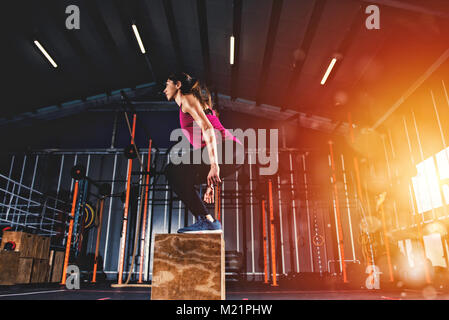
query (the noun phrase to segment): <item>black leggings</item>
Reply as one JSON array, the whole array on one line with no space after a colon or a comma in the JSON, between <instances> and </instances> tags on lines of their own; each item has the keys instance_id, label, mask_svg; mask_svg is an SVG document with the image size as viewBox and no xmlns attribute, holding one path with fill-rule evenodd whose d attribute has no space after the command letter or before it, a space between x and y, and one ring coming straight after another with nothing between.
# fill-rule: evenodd
<instances>
[{"instance_id":1,"label":"black leggings","mask_svg":"<svg viewBox=\"0 0 449 320\"><path fill-rule=\"evenodd\" d=\"M200 164L193 163L194 153L198 154L199 150L204 157L208 160L209 158L207 150L207 145L201 149L191 150L183 156L183 159L190 159L189 163L183 162L179 164L175 164L171 161L167 165L165 172L168 182L172 189L183 202L193 215L197 217L212 214L208 212L205 202L201 198L198 192L195 188L195 185L203 184L207 183L207 179L210 169L210 164L201 160ZM242 165L245 153L244 149L231 139L224 142L217 144L217 149L219 168L219 173L220 179L236 172ZM229 155L229 148L232 146L233 153ZM231 159L232 157L232 161L227 161Z\"/></svg>"}]
</instances>

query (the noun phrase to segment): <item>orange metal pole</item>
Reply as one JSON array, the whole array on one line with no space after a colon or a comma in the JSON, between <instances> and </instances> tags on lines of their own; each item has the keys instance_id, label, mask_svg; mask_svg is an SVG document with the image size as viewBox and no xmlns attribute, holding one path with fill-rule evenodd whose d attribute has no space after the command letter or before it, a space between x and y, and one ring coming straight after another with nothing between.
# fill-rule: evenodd
<instances>
[{"instance_id":1,"label":"orange metal pole","mask_svg":"<svg viewBox=\"0 0 449 320\"><path fill-rule=\"evenodd\" d=\"M264 262L264 283L268 283L268 275L267 256L268 255L267 248L267 238L266 221L265 202L265 200L262 200L262 220L263 234Z\"/></svg>"},{"instance_id":2,"label":"orange metal pole","mask_svg":"<svg viewBox=\"0 0 449 320\"><path fill-rule=\"evenodd\" d=\"M143 268L144 256L144 248L146 236L145 232L146 230L146 224L148 201L148 193L150 177L151 159L151 155L152 141L150 138L149 143L148 155L147 170L145 186L144 212L142 224L141 236L140 253L139 277L138 283L142 283Z\"/></svg>"},{"instance_id":3,"label":"orange metal pole","mask_svg":"<svg viewBox=\"0 0 449 320\"><path fill-rule=\"evenodd\" d=\"M69 228L66 245L66 249L64 262L62 278L61 285L65 285L66 283L66 274L69 260L71 243L74 221L73 219L75 214L76 205L78 193L78 189L79 183L76 179L73 195L71 214L71 220L70 218Z\"/></svg>"},{"instance_id":4,"label":"orange metal pole","mask_svg":"<svg viewBox=\"0 0 449 320\"><path fill-rule=\"evenodd\" d=\"M97 262L98 257L99 247L101 234L102 220L103 211L104 205L104 198L101 198L100 200L99 219L99 224L97 230L97 236L96 243L95 256L94 263L92 283L96 283L96 277L98 261Z\"/></svg>"},{"instance_id":5,"label":"orange metal pole","mask_svg":"<svg viewBox=\"0 0 449 320\"><path fill-rule=\"evenodd\" d=\"M123 274L124 260L126 245L127 224L129 206L130 190L131 181L132 163L132 159L128 159L128 173L127 177L126 196L124 212L123 219L123 224L121 238L120 253L118 275L118 284L122 284L123 278L122 280ZM131 142L134 142L136 122L136 114L134 114L133 119L133 125L132 129Z\"/></svg>"},{"instance_id":6,"label":"orange metal pole","mask_svg":"<svg viewBox=\"0 0 449 320\"><path fill-rule=\"evenodd\" d=\"M345 284L349 281L347 279L346 268L343 243L344 243L343 238L343 234L342 229L340 212L338 198L338 191L336 183L335 167L334 162L333 151L332 146L333 142L329 140L330 153L331 159L332 175L335 198L335 204L337 216L337 225L339 236L340 234L339 241L339 248L342 268L343 280Z\"/></svg>"},{"instance_id":7,"label":"orange metal pole","mask_svg":"<svg viewBox=\"0 0 449 320\"><path fill-rule=\"evenodd\" d=\"M271 241L272 269L272 275L273 281L272 286L278 286L277 283L276 262L275 241L274 219L273 210L272 188L272 182L270 178L269 180L269 198L270 220L270 225Z\"/></svg>"}]
</instances>

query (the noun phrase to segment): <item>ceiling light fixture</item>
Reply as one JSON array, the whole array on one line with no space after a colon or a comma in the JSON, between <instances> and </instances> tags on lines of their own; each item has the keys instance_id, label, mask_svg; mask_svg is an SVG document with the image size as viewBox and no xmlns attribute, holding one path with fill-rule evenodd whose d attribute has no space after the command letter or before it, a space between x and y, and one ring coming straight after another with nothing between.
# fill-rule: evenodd
<instances>
[{"instance_id":1,"label":"ceiling light fixture","mask_svg":"<svg viewBox=\"0 0 449 320\"><path fill-rule=\"evenodd\" d=\"M55 69L57 66L57 64L55 62L43 47L37 40L34 40L34 43L42 53L52 65Z\"/></svg>"},{"instance_id":2,"label":"ceiling light fixture","mask_svg":"<svg viewBox=\"0 0 449 320\"><path fill-rule=\"evenodd\" d=\"M331 72L337 61L337 59L335 58L333 58L326 72L321 81L321 85L324 85L326 82Z\"/></svg>"},{"instance_id":3,"label":"ceiling light fixture","mask_svg":"<svg viewBox=\"0 0 449 320\"><path fill-rule=\"evenodd\" d=\"M233 65L234 65L235 46L235 38L236 37L232 36L230 38L230 64Z\"/></svg>"},{"instance_id":4,"label":"ceiling light fixture","mask_svg":"<svg viewBox=\"0 0 449 320\"><path fill-rule=\"evenodd\" d=\"M141 39L139 33L135 24L132 24L132 28L133 30L138 43L141 51L144 55L145 53L146 52Z\"/></svg>"}]
</instances>

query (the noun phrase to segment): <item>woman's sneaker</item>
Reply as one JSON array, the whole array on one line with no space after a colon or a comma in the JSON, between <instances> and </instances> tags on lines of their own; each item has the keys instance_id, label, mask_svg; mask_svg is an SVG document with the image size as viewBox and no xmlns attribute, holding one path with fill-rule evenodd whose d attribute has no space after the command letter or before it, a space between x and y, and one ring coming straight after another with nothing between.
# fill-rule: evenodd
<instances>
[{"instance_id":1,"label":"woman's sneaker","mask_svg":"<svg viewBox=\"0 0 449 320\"><path fill-rule=\"evenodd\" d=\"M179 233L221 233L222 231L221 223L217 220L216 219L212 222L203 217L199 217L197 222L189 226L182 228L177 231Z\"/></svg>"}]
</instances>

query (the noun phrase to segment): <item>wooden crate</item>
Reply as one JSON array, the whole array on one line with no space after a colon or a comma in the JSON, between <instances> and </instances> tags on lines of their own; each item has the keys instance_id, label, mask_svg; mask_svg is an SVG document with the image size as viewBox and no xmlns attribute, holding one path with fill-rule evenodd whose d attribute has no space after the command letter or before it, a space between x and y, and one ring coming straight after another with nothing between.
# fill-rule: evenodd
<instances>
[{"instance_id":1,"label":"wooden crate","mask_svg":"<svg viewBox=\"0 0 449 320\"><path fill-rule=\"evenodd\" d=\"M33 259L33 263L31 279L31 283L43 283L48 281L48 276L49 260L47 259Z\"/></svg>"},{"instance_id":2,"label":"wooden crate","mask_svg":"<svg viewBox=\"0 0 449 320\"><path fill-rule=\"evenodd\" d=\"M17 271L18 269L20 253L15 251L0 251L0 285L14 285L16 281Z\"/></svg>"},{"instance_id":3,"label":"wooden crate","mask_svg":"<svg viewBox=\"0 0 449 320\"><path fill-rule=\"evenodd\" d=\"M53 251L51 255L52 259L52 261L50 265L49 280L51 282L61 282L62 278L63 265L64 261L65 253L64 251Z\"/></svg>"},{"instance_id":4,"label":"wooden crate","mask_svg":"<svg viewBox=\"0 0 449 320\"><path fill-rule=\"evenodd\" d=\"M20 257L19 260L17 271L16 283L19 284L26 284L30 283L31 279L33 264L33 258L24 257Z\"/></svg>"},{"instance_id":5,"label":"wooden crate","mask_svg":"<svg viewBox=\"0 0 449 320\"><path fill-rule=\"evenodd\" d=\"M36 245L35 252L33 257L37 259L49 259L50 249L50 237L35 235L34 242L35 240Z\"/></svg>"},{"instance_id":6,"label":"wooden crate","mask_svg":"<svg viewBox=\"0 0 449 320\"><path fill-rule=\"evenodd\" d=\"M20 231L5 231L2 236L1 249L3 249L5 244L10 241L15 242L16 246L15 251L19 252L21 257L33 257L36 243L35 242L35 235Z\"/></svg>"},{"instance_id":7,"label":"wooden crate","mask_svg":"<svg viewBox=\"0 0 449 320\"><path fill-rule=\"evenodd\" d=\"M156 300L225 300L225 243L222 234L156 234L154 242L153 274L151 295L151 299Z\"/></svg>"}]
</instances>

